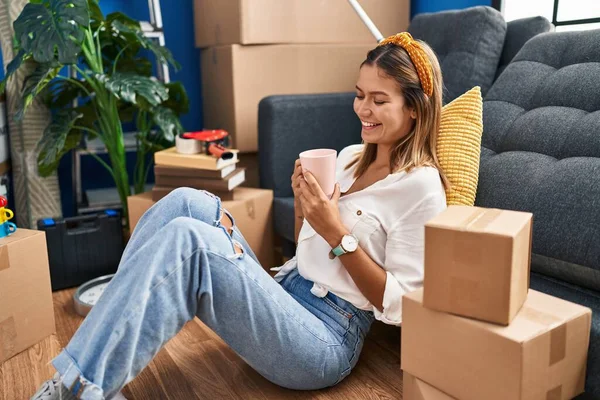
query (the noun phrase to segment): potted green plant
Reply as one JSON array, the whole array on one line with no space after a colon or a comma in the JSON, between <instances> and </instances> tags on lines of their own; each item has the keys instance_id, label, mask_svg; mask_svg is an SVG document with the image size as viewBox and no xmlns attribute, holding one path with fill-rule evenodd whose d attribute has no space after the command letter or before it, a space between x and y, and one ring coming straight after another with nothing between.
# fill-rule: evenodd
<instances>
[{"instance_id":1,"label":"potted green plant","mask_svg":"<svg viewBox=\"0 0 600 400\"><path fill-rule=\"evenodd\" d=\"M183 131L178 117L189 110L187 95L181 83L163 83L152 76L152 64L148 56L153 53L159 63L170 63L175 69L180 68L169 50L144 35L140 23L119 12L104 16L95 0L30 0L14 23L16 57L8 64L5 78L0 84L2 91L7 79L25 63L34 63L33 72L26 77L15 118L20 119L36 97L41 97L52 110L52 120L46 128L38 144L38 171L41 176L48 176L56 169L61 158L80 144L83 137L90 139L99 138L106 147L109 163L90 153L113 177L121 201L126 228L128 223L127 197L131 194L131 180L134 184L134 193L142 193L151 163L147 163L147 156L157 150L173 145L175 136ZM133 179L128 177L123 136L123 122L134 121L136 128L137 156ZM77 72L75 77L65 75L65 65Z\"/></svg>"}]
</instances>

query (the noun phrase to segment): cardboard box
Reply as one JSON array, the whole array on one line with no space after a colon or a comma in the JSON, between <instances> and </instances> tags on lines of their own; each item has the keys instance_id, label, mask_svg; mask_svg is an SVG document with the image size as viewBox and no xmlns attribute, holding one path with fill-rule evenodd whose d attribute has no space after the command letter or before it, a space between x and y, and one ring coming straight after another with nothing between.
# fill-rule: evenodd
<instances>
[{"instance_id":1,"label":"cardboard box","mask_svg":"<svg viewBox=\"0 0 600 400\"><path fill-rule=\"evenodd\" d=\"M423 289L404 295L403 302L403 321L401 365L402 369L453 397L463 400L508 400L570 399L583 392L591 323L591 309L535 291L530 289L524 306L508 327L498 325L428 309L423 304Z\"/></svg>"},{"instance_id":2,"label":"cardboard box","mask_svg":"<svg viewBox=\"0 0 600 400\"><path fill-rule=\"evenodd\" d=\"M201 63L203 94L204 126L208 129L225 129L231 134L232 146L242 153L258 152L258 104L265 97L278 94L295 94L345 92L354 90L358 76L360 66L367 54L377 43L368 44L338 45L273 45L251 46L230 45L209 48L201 51Z\"/></svg>"},{"instance_id":3,"label":"cardboard box","mask_svg":"<svg viewBox=\"0 0 600 400\"><path fill-rule=\"evenodd\" d=\"M246 181L240 186L255 188L260 188L259 161L258 153L247 153L239 156L239 167L242 167L246 169Z\"/></svg>"},{"instance_id":4,"label":"cardboard box","mask_svg":"<svg viewBox=\"0 0 600 400\"><path fill-rule=\"evenodd\" d=\"M274 249L272 212L273 192L269 190L240 187L234 190L234 201L222 201L222 206L232 214L238 227L251 248L265 269L275 266L274 261ZM141 217L154 203L151 191L137 195L128 197L129 219L130 229L133 230Z\"/></svg>"},{"instance_id":5,"label":"cardboard box","mask_svg":"<svg viewBox=\"0 0 600 400\"><path fill-rule=\"evenodd\" d=\"M448 395L436 388L417 378L406 372L403 372L403 400L456 400L455 398Z\"/></svg>"},{"instance_id":6,"label":"cardboard box","mask_svg":"<svg viewBox=\"0 0 600 400\"><path fill-rule=\"evenodd\" d=\"M532 217L531 213L463 206L451 206L427 223L425 229L425 242L424 305L428 308L506 325L512 321L525 300L529 286L529 278L531 247Z\"/></svg>"},{"instance_id":7,"label":"cardboard box","mask_svg":"<svg viewBox=\"0 0 600 400\"><path fill-rule=\"evenodd\" d=\"M55 320L45 233L41 231L24 229L19 229L8 237L0 238L0 364L55 332Z\"/></svg>"},{"instance_id":8,"label":"cardboard box","mask_svg":"<svg viewBox=\"0 0 600 400\"><path fill-rule=\"evenodd\" d=\"M229 44L325 43L375 43L375 39L348 2L343 0L194 0L195 43L197 47L205 47ZM403 31L408 27L410 14L410 0L361 0L360 4L384 36L388 36Z\"/></svg>"}]
</instances>

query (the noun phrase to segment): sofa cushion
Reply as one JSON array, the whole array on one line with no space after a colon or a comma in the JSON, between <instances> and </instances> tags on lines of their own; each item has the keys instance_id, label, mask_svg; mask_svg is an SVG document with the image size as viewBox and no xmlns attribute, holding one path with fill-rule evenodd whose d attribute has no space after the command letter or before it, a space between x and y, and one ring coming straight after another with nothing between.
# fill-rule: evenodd
<instances>
[{"instance_id":1,"label":"sofa cushion","mask_svg":"<svg viewBox=\"0 0 600 400\"><path fill-rule=\"evenodd\" d=\"M268 96L260 101L258 110L259 116L258 128L259 136L260 184L262 188L273 189L275 198L292 196L291 179L294 167L294 162L302 151L317 148L332 148L339 151L350 144L360 143L361 137L361 124L353 109L354 92L339 93L287 95Z\"/></svg>"},{"instance_id":2,"label":"sofa cushion","mask_svg":"<svg viewBox=\"0 0 600 400\"><path fill-rule=\"evenodd\" d=\"M496 77L500 75L526 42L533 37L539 34L552 31L554 28L551 22L541 16L524 18L511 21L507 23L507 28L505 41L502 52L499 65L496 73Z\"/></svg>"},{"instance_id":3,"label":"sofa cushion","mask_svg":"<svg viewBox=\"0 0 600 400\"><path fill-rule=\"evenodd\" d=\"M482 100L480 88L475 87L443 107L436 149L441 168L452 185L446 189L446 201L448 205L461 205L474 206L479 172L481 136L483 128L482 121Z\"/></svg>"},{"instance_id":4,"label":"sofa cushion","mask_svg":"<svg viewBox=\"0 0 600 400\"><path fill-rule=\"evenodd\" d=\"M295 243L294 206L294 196L290 197L274 198L273 207L275 231L285 239Z\"/></svg>"},{"instance_id":5,"label":"sofa cushion","mask_svg":"<svg viewBox=\"0 0 600 400\"><path fill-rule=\"evenodd\" d=\"M429 44L436 53L440 62L445 89L444 96L444 103L449 102L475 86L480 86L484 97L493 82L500 58L506 33L506 23L500 12L490 7L478 6L461 10L419 14L413 18L408 29L414 38L423 40Z\"/></svg>"},{"instance_id":6,"label":"sofa cushion","mask_svg":"<svg viewBox=\"0 0 600 400\"><path fill-rule=\"evenodd\" d=\"M532 270L586 287L600 290L600 116L600 30L576 32L553 32L537 35L526 43L491 88L484 102L484 128L479 182L476 204L483 207L494 207L532 212L534 216Z\"/></svg>"}]
</instances>

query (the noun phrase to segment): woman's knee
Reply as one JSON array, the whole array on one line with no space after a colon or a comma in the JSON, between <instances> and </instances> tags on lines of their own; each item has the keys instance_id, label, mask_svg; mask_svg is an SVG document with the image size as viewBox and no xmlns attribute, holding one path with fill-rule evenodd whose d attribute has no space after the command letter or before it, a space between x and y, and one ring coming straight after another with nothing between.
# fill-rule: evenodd
<instances>
[{"instance_id":1,"label":"woman's knee","mask_svg":"<svg viewBox=\"0 0 600 400\"><path fill-rule=\"evenodd\" d=\"M195 243L202 240L205 235L203 229L206 225L206 224L193 218L184 216L179 216L168 222L163 233L165 239L174 240L177 236L185 238L189 238Z\"/></svg>"},{"instance_id":2,"label":"woman's knee","mask_svg":"<svg viewBox=\"0 0 600 400\"><path fill-rule=\"evenodd\" d=\"M217 214L218 197L206 191L185 187L175 189L161 200L162 204L170 210L184 210L183 214L211 224L216 224Z\"/></svg>"},{"instance_id":3,"label":"woman's knee","mask_svg":"<svg viewBox=\"0 0 600 400\"><path fill-rule=\"evenodd\" d=\"M181 187L173 190L162 199L159 201L164 202L185 202L191 199L197 198L198 196L202 196L201 191L191 188L185 187Z\"/></svg>"}]
</instances>

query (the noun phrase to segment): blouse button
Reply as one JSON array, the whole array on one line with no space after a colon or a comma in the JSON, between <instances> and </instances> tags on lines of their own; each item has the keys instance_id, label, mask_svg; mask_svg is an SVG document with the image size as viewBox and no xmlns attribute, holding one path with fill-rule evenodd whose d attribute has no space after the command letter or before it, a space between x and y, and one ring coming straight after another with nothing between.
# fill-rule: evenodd
<instances>
[{"instance_id":1,"label":"blouse button","mask_svg":"<svg viewBox=\"0 0 600 400\"><path fill-rule=\"evenodd\" d=\"M360 215L358 216L362 215L362 211L360 210L358 210L357 213L357 215Z\"/></svg>"}]
</instances>

